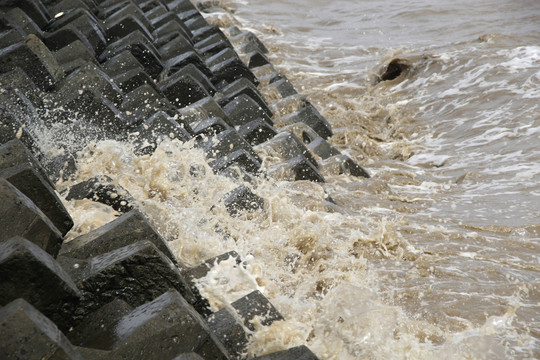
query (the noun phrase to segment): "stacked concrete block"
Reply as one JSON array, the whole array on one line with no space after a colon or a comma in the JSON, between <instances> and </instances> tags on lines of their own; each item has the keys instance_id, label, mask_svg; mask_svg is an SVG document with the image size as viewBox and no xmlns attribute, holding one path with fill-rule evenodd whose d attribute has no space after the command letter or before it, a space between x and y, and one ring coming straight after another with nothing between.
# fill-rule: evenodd
<instances>
[{"instance_id":1,"label":"stacked concrete block","mask_svg":"<svg viewBox=\"0 0 540 360\"><path fill-rule=\"evenodd\" d=\"M327 143L332 134L330 125L311 103L304 101L293 113L276 115L260 91L262 87L275 88L284 100L298 94L286 77L274 71L270 78L260 79L254 74L262 67L272 68L267 47L253 34L233 27L225 30L209 23L190 0L26 0L0 2L0 226L0 358L124 359L143 358L178 359L245 359L255 316L263 318L262 326L284 319L261 293L255 292L233 302L229 307L213 312L194 284L216 264L232 255L228 253L191 268L178 262L167 242L138 208L136 200L110 177L98 176L70 187L65 193L66 201L86 199L106 204L122 214L116 220L68 242L63 242L74 222L57 194L54 183L75 173L77 152L89 140L112 139L133 142L137 155L151 154L163 140L189 141L205 151L210 167L217 173L231 177L239 185L216 204L234 217L265 210L265 201L257 194L255 177L262 175L260 149L274 152L296 180L325 181L319 170L319 161L334 162L342 173L367 177L365 170ZM44 148L38 130L66 124L77 145L53 156ZM260 357L264 359L316 359L306 346ZM304 126L306 136L295 135L287 126Z\"/></svg>"}]
</instances>

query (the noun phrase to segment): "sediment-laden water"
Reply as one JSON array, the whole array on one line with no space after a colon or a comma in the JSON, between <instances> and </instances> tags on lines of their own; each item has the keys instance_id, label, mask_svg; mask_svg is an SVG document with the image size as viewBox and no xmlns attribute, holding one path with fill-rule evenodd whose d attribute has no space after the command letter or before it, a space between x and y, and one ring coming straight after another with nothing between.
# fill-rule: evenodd
<instances>
[{"instance_id":1,"label":"sediment-laden water","mask_svg":"<svg viewBox=\"0 0 540 360\"><path fill-rule=\"evenodd\" d=\"M255 331L249 354L260 354L305 343L322 359L495 359L540 358L540 4L536 1L327 1L252 0L243 2L223 1L222 5L235 13L217 12L207 14L207 20L223 26L235 25L253 31L268 45L272 62L326 117L335 130L330 142L370 171L371 179L324 173L327 183L291 182L279 178L259 179L255 192L268 200L265 211L233 219L215 203L236 185L224 177L214 175L205 162L204 154L189 143L163 142L153 155L135 156L129 143L107 142L93 143L81 150L76 181L107 173L137 198L141 208L168 239L179 259L189 265L234 249L248 264L246 271L224 262L199 284L216 309L258 287L288 320ZM66 202L76 222L71 238L107 222L117 215L108 207L87 200ZM262 147L257 150L265 160L264 167L271 169L273 156ZM390 62L400 69L394 79L384 74ZM287 111L273 98L275 112Z\"/></svg>"}]
</instances>

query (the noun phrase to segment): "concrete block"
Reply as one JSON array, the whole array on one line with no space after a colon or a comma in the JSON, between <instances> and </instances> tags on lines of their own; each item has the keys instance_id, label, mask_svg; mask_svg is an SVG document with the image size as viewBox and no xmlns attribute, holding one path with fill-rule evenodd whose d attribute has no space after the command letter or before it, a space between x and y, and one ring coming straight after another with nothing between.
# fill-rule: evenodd
<instances>
[{"instance_id":1,"label":"concrete block","mask_svg":"<svg viewBox=\"0 0 540 360\"><path fill-rule=\"evenodd\" d=\"M240 215L242 211L252 212L264 208L264 199L253 193L249 188L244 185L241 185L229 193L224 197L223 202L229 214L234 217Z\"/></svg>"},{"instance_id":2,"label":"concrete block","mask_svg":"<svg viewBox=\"0 0 540 360\"><path fill-rule=\"evenodd\" d=\"M0 305L3 306L18 298L23 298L52 320L62 329L69 328L72 307L81 295L74 282L59 264L55 261L53 257L31 242L21 237L13 237L0 243Z\"/></svg>"},{"instance_id":3,"label":"concrete block","mask_svg":"<svg viewBox=\"0 0 540 360\"><path fill-rule=\"evenodd\" d=\"M249 96L245 94L240 94L223 106L223 109L229 118L232 124L240 126L260 118L264 120L271 125L274 125L268 114L263 107Z\"/></svg>"},{"instance_id":4,"label":"concrete block","mask_svg":"<svg viewBox=\"0 0 540 360\"><path fill-rule=\"evenodd\" d=\"M246 78L254 84L258 86L259 82L255 76L239 58L230 58L209 68L213 74L215 79L215 83L223 82L230 83L241 78Z\"/></svg>"},{"instance_id":5,"label":"concrete block","mask_svg":"<svg viewBox=\"0 0 540 360\"><path fill-rule=\"evenodd\" d=\"M24 163L16 166L0 170L0 178L4 178L30 199L47 217L60 232L63 237L73 227L73 220L65 208L62 202L57 195L54 188L50 184L50 182L42 177L38 171L36 171L32 165L28 163Z\"/></svg>"},{"instance_id":6,"label":"concrete block","mask_svg":"<svg viewBox=\"0 0 540 360\"><path fill-rule=\"evenodd\" d=\"M322 138L326 139L332 136L332 132L330 124L327 121L318 111L315 107L308 102L306 106L295 112L287 115L283 117L276 121L285 125L289 125L298 122L302 122L306 124L319 134Z\"/></svg>"},{"instance_id":7,"label":"concrete block","mask_svg":"<svg viewBox=\"0 0 540 360\"><path fill-rule=\"evenodd\" d=\"M299 360L318 360L318 357L312 353L310 349L304 345L298 346L290 349L277 352L257 357L250 359L253 360L288 360L292 359Z\"/></svg>"},{"instance_id":8,"label":"concrete block","mask_svg":"<svg viewBox=\"0 0 540 360\"><path fill-rule=\"evenodd\" d=\"M317 155L323 159L326 159L333 156L342 154L338 150L325 140L321 137L317 137L317 138L307 144L307 148Z\"/></svg>"},{"instance_id":9,"label":"concrete block","mask_svg":"<svg viewBox=\"0 0 540 360\"><path fill-rule=\"evenodd\" d=\"M251 155L250 153L243 149L239 149L227 155L220 157L217 159L209 162L209 164L217 174L222 171L226 168L232 166L237 166L239 167L248 173L253 175L257 175L260 168L261 164L258 157L257 158Z\"/></svg>"},{"instance_id":10,"label":"concrete block","mask_svg":"<svg viewBox=\"0 0 540 360\"><path fill-rule=\"evenodd\" d=\"M176 73L159 83L160 88L163 93L172 103L181 108L192 104L210 95L201 83L189 74Z\"/></svg>"},{"instance_id":11,"label":"concrete block","mask_svg":"<svg viewBox=\"0 0 540 360\"><path fill-rule=\"evenodd\" d=\"M166 242L150 223L143 214L136 210L132 210L111 222L88 233L80 236L64 244L60 252L62 256L80 259L87 259L110 252L135 243L145 240L152 243L174 263L177 263L176 259L172 253Z\"/></svg>"},{"instance_id":12,"label":"concrete block","mask_svg":"<svg viewBox=\"0 0 540 360\"><path fill-rule=\"evenodd\" d=\"M250 145L233 129L229 129L222 132L213 137L210 138L203 142L200 142L198 145L205 149L210 158L217 158L228 155L235 151L243 149L255 158L261 162L260 158Z\"/></svg>"},{"instance_id":13,"label":"concrete block","mask_svg":"<svg viewBox=\"0 0 540 360\"><path fill-rule=\"evenodd\" d=\"M23 236L55 257L63 241L62 235L60 232L41 210L39 210L33 202L13 185L6 180L0 178L0 227L2 230L0 233L0 241L8 239L14 236Z\"/></svg>"},{"instance_id":14,"label":"concrete block","mask_svg":"<svg viewBox=\"0 0 540 360\"><path fill-rule=\"evenodd\" d=\"M66 200L75 200L88 199L105 204L120 212L125 213L133 209L135 201L128 191L124 189L121 185L114 184L112 179L105 175L101 176L97 176L74 185L70 188L66 197Z\"/></svg>"},{"instance_id":15,"label":"concrete block","mask_svg":"<svg viewBox=\"0 0 540 360\"><path fill-rule=\"evenodd\" d=\"M230 126L222 119L218 117L213 117L208 119L200 121L193 126L193 130L196 136L197 135L213 136L230 128Z\"/></svg>"},{"instance_id":16,"label":"concrete block","mask_svg":"<svg viewBox=\"0 0 540 360\"><path fill-rule=\"evenodd\" d=\"M273 138L278 132L266 121L262 119L256 119L245 124L239 127L238 131L239 135L243 137L249 144L253 146L258 145L267 141Z\"/></svg>"},{"instance_id":17,"label":"concrete block","mask_svg":"<svg viewBox=\"0 0 540 360\"><path fill-rule=\"evenodd\" d=\"M116 333L119 338L112 353L113 358L122 359L144 358L148 359L157 358L171 358L183 352L194 352L206 359L230 359L227 351L210 330L200 315L186 301L177 291L168 291L154 300L139 307L122 319L116 327Z\"/></svg>"},{"instance_id":18,"label":"concrete block","mask_svg":"<svg viewBox=\"0 0 540 360\"><path fill-rule=\"evenodd\" d=\"M29 360L52 359L58 359L83 360L83 358L70 343L54 323L28 303L22 299L17 299L0 309L0 351L0 358L5 359L25 359Z\"/></svg>"},{"instance_id":19,"label":"concrete block","mask_svg":"<svg viewBox=\"0 0 540 360\"><path fill-rule=\"evenodd\" d=\"M246 55L247 61L248 66L250 69L266 65L271 64L271 63L267 56L260 52L260 51L256 50Z\"/></svg>"},{"instance_id":20,"label":"concrete block","mask_svg":"<svg viewBox=\"0 0 540 360\"><path fill-rule=\"evenodd\" d=\"M335 174L346 174L358 177L370 178L369 173L348 156L343 154L339 154L328 158L322 162L321 167Z\"/></svg>"},{"instance_id":21,"label":"concrete block","mask_svg":"<svg viewBox=\"0 0 540 360\"><path fill-rule=\"evenodd\" d=\"M235 44L235 45L239 46L239 50L247 54L257 50L263 54L267 54L269 52L264 44L256 35L249 31L246 31L230 38L231 43Z\"/></svg>"}]
</instances>

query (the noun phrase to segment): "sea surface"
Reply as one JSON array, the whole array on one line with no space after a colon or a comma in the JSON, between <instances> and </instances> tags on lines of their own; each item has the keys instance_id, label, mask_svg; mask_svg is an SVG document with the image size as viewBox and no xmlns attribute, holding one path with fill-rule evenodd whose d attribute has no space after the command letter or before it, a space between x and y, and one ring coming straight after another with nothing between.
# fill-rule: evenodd
<instances>
[{"instance_id":1,"label":"sea surface","mask_svg":"<svg viewBox=\"0 0 540 360\"><path fill-rule=\"evenodd\" d=\"M540 359L540 1L529 0L436 1L280 0L249 0L220 2L228 10L206 14L208 21L227 27L232 25L254 32L268 46L272 63L330 121L335 134L329 141L364 167L372 177L368 179L324 172L327 183L291 182L281 178L259 179L254 191L267 200L265 211L232 219L220 206L212 208L236 183L212 173L201 151L188 144L164 141L153 155L135 156L129 143L92 142L81 150L76 182L105 172L128 190L171 244L179 260L189 265L234 249L248 264L245 270L225 261L200 282L200 288L216 309L256 288L262 291L288 320L255 330L248 354L257 355L305 343L322 359ZM65 202L77 222L71 238L112 220L117 214L109 208L86 200ZM266 162L262 166L271 169L274 158L262 147L256 149ZM267 94L277 114L289 111L271 94ZM399 69L394 78L387 72L389 64ZM194 166L201 171L193 177Z\"/></svg>"}]
</instances>

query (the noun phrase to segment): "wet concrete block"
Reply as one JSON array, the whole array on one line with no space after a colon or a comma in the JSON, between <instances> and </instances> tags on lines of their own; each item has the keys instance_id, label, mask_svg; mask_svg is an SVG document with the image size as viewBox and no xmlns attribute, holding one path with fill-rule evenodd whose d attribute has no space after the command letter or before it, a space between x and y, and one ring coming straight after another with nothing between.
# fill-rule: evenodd
<instances>
[{"instance_id":1,"label":"wet concrete block","mask_svg":"<svg viewBox=\"0 0 540 360\"><path fill-rule=\"evenodd\" d=\"M246 94L240 94L233 99L223 107L224 111L235 126L240 126L260 118L266 121L268 124L273 125L273 123L269 116L263 107L262 107L254 100Z\"/></svg>"},{"instance_id":2,"label":"wet concrete block","mask_svg":"<svg viewBox=\"0 0 540 360\"><path fill-rule=\"evenodd\" d=\"M183 34L185 35L185 38L191 41L193 35L190 29L186 26L182 20L180 20L176 13L172 12L167 13L151 19L151 23L155 30L154 31L158 29L162 26L170 21L175 21L181 26Z\"/></svg>"},{"instance_id":3,"label":"wet concrete block","mask_svg":"<svg viewBox=\"0 0 540 360\"><path fill-rule=\"evenodd\" d=\"M211 35L207 37L202 39L196 43L195 44L195 48L200 49L219 43L223 44L225 49L226 48L231 48L232 50L232 46L227 37L220 31L221 32L215 32Z\"/></svg>"},{"instance_id":4,"label":"wet concrete block","mask_svg":"<svg viewBox=\"0 0 540 360\"><path fill-rule=\"evenodd\" d=\"M103 71L95 64L90 63L77 69L59 83L58 87L57 96L63 99L64 103L69 99L77 96L81 89L89 90L93 89L101 94L116 106L120 105L123 99L123 94L121 89L113 81L110 76Z\"/></svg>"},{"instance_id":5,"label":"wet concrete block","mask_svg":"<svg viewBox=\"0 0 540 360\"><path fill-rule=\"evenodd\" d=\"M264 98L255 86L255 85L246 79L239 79L230 84L226 86L220 90L224 95L222 99L220 99L220 104L224 104L228 103L236 97L242 95L246 95L256 102L270 119L273 115L272 111L269 108Z\"/></svg>"},{"instance_id":6,"label":"wet concrete block","mask_svg":"<svg viewBox=\"0 0 540 360\"><path fill-rule=\"evenodd\" d=\"M21 236L25 237L55 257L63 241L62 235L60 232L41 210L39 210L33 202L13 185L6 180L0 178L0 230L0 241L8 239L14 236Z\"/></svg>"},{"instance_id":7,"label":"wet concrete block","mask_svg":"<svg viewBox=\"0 0 540 360\"><path fill-rule=\"evenodd\" d=\"M187 65L183 65L179 64L169 69L169 75L175 74L179 74L177 76L189 75L198 81L210 95L214 95L216 93L216 89L209 79L205 73L200 70L197 66L192 63L188 63Z\"/></svg>"},{"instance_id":8,"label":"wet concrete block","mask_svg":"<svg viewBox=\"0 0 540 360\"><path fill-rule=\"evenodd\" d=\"M83 360L83 358L70 343L54 323L23 299L17 299L0 309L0 345L0 358L5 359L26 359L30 360L37 359L64 359Z\"/></svg>"},{"instance_id":9,"label":"wet concrete block","mask_svg":"<svg viewBox=\"0 0 540 360\"><path fill-rule=\"evenodd\" d=\"M52 18L54 18L58 13L68 11L74 9L82 8L87 10L91 13L97 13L97 5L95 1L89 0L91 1L83 0L63 0L61 1L53 1L55 2L46 1L47 7Z\"/></svg>"},{"instance_id":10,"label":"wet concrete block","mask_svg":"<svg viewBox=\"0 0 540 360\"><path fill-rule=\"evenodd\" d=\"M271 63L267 56L260 52L260 51L256 50L246 55L247 61L248 66L250 69L266 65L271 64Z\"/></svg>"},{"instance_id":11,"label":"wet concrete block","mask_svg":"<svg viewBox=\"0 0 540 360\"><path fill-rule=\"evenodd\" d=\"M144 358L148 359L159 358L172 358L184 352L194 352L206 359L228 359L229 355L223 346L212 333L200 315L186 301L177 291L168 291L154 300L137 308L121 320L116 327L116 333L119 339L116 343L112 354L114 358L123 359Z\"/></svg>"},{"instance_id":12,"label":"wet concrete block","mask_svg":"<svg viewBox=\"0 0 540 360\"><path fill-rule=\"evenodd\" d=\"M155 90L153 91L159 92L159 89L152 78L141 68L126 71L114 77L114 81L122 90L126 94L131 92L142 86L148 85Z\"/></svg>"},{"instance_id":13,"label":"wet concrete block","mask_svg":"<svg viewBox=\"0 0 540 360\"><path fill-rule=\"evenodd\" d=\"M23 298L56 323L60 328L65 329L69 325L71 313L71 306L81 295L74 282L53 257L31 242L21 237L13 237L0 243L0 306L5 305L18 298Z\"/></svg>"},{"instance_id":14,"label":"wet concrete block","mask_svg":"<svg viewBox=\"0 0 540 360\"><path fill-rule=\"evenodd\" d=\"M120 185L114 184L112 179L107 176L103 175L101 176L97 176L85 181L79 183L72 186L66 196L66 201L75 200L88 199L105 204L120 212L125 213L133 209L135 201L128 191Z\"/></svg>"},{"instance_id":15,"label":"wet concrete block","mask_svg":"<svg viewBox=\"0 0 540 360\"><path fill-rule=\"evenodd\" d=\"M227 350L233 359L241 359L243 354L246 352L249 341L248 336L241 323L237 319L237 315L233 315L226 307L212 314L207 319L208 325L212 332Z\"/></svg>"},{"instance_id":16,"label":"wet concrete block","mask_svg":"<svg viewBox=\"0 0 540 360\"><path fill-rule=\"evenodd\" d=\"M292 359L299 360L318 360L318 357L312 353L310 349L304 345L298 346L290 349L277 352L257 357L250 359L253 360L288 360Z\"/></svg>"},{"instance_id":17,"label":"wet concrete block","mask_svg":"<svg viewBox=\"0 0 540 360\"><path fill-rule=\"evenodd\" d=\"M63 72L53 55L40 39L33 35L28 35L24 43L17 43L0 50L0 73L8 72L19 66L29 76L40 89L45 91L53 89L55 84L64 76Z\"/></svg>"},{"instance_id":18,"label":"wet concrete block","mask_svg":"<svg viewBox=\"0 0 540 360\"><path fill-rule=\"evenodd\" d=\"M146 240L152 243L164 254L172 261L176 263L176 259L169 248L166 242L154 228L143 214L135 209L119 217L113 221L95 230L80 236L64 244L60 252L62 256L80 259L86 259L109 252L140 241Z\"/></svg>"},{"instance_id":19,"label":"wet concrete block","mask_svg":"<svg viewBox=\"0 0 540 360\"><path fill-rule=\"evenodd\" d=\"M269 326L275 321L282 321L284 318L265 296L260 291L256 290L235 301L231 304L233 308L244 322L244 326L245 326L252 331L256 330L253 324L256 315L261 325L265 326Z\"/></svg>"},{"instance_id":20,"label":"wet concrete block","mask_svg":"<svg viewBox=\"0 0 540 360\"><path fill-rule=\"evenodd\" d=\"M66 65L77 60L83 60L87 62L91 62L97 65L97 61L95 59L95 55L92 49L82 42L82 41L78 39L64 46L55 52L54 55L57 61L62 67L67 76L75 69L71 69L71 66ZM68 66L71 71L67 71Z\"/></svg>"},{"instance_id":21,"label":"wet concrete block","mask_svg":"<svg viewBox=\"0 0 540 360\"><path fill-rule=\"evenodd\" d=\"M346 174L358 177L370 178L370 174L347 155L339 154L340 155L335 155L329 158L323 162L323 165L326 169L328 167L338 174Z\"/></svg>"},{"instance_id":22,"label":"wet concrete block","mask_svg":"<svg viewBox=\"0 0 540 360\"><path fill-rule=\"evenodd\" d=\"M213 75L210 69L206 65L199 55L194 51L188 51L172 58L166 61L165 65L166 69L165 73L170 76L190 64L194 65L205 77L209 79L213 79ZM205 80L204 83L208 83L208 80ZM196 76L194 73L192 76Z\"/></svg>"},{"instance_id":23,"label":"wet concrete block","mask_svg":"<svg viewBox=\"0 0 540 360\"><path fill-rule=\"evenodd\" d=\"M260 158L250 145L233 129L229 129L222 132L213 137L210 138L203 142L200 142L199 145L206 150L209 157L212 158L218 158L230 154L235 151L242 149L246 151L261 162Z\"/></svg>"},{"instance_id":24,"label":"wet concrete block","mask_svg":"<svg viewBox=\"0 0 540 360\"><path fill-rule=\"evenodd\" d=\"M244 53L250 53L254 51L258 51L263 54L267 54L269 52L267 48L264 44L256 35L249 31L246 31L230 38L230 41L234 44L239 46L239 50Z\"/></svg>"},{"instance_id":25,"label":"wet concrete block","mask_svg":"<svg viewBox=\"0 0 540 360\"><path fill-rule=\"evenodd\" d=\"M139 18L131 14L129 15L107 19L104 25L105 29L106 38L109 42L118 40L126 36L135 31L138 31L148 38L149 40L153 40L153 36L148 30L147 25L150 24L145 25Z\"/></svg>"},{"instance_id":26,"label":"wet concrete block","mask_svg":"<svg viewBox=\"0 0 540 360\"><path fill-rule=\"evenodd\" d=\"M189 124L185 123L179 118L176 120L163 111L158 111L150 117L132 133L138 154L152 154L160 142L166 139L177 139L183 142L189 141L194 134L194 130L192 130Z\"/></svg>"},{"instance_id":27,"label":"wet concrete block","mask_svg":"<svg viewBox=\"0 0 540 360\"><path fill-rule=\"evenodd\" d=\"M234 50L230 48L227 48L210 57L205 61L208 66L211 67L229 59L239 59L238 55L237 54Z\"/></svg>"},{"instance_id":28,"label":"wet concrete block","mask_svg":"<svg viewBox=\"0 0 540 360\"><path fill-rule=\"evenodd\" d=\"M171 21L158 28L155 32L156 37L160 37L158 43L160 44L159 51L163 60L168 60L174 57L189 51L195 51L191 42L180 32L184 29L175 21ZM176 36L171 38L170 36L174 35L176 32ZM168 34L172 35L167 36Z\"/></svg>"},{"instance_id":29,"label":"wet concrete block","mask_svg":"<svg viewBox=\"0 0 540 360\"><path fill-rule=\"evenodd\" d=\"M192 104L210 95L201 83L189 74L179 74L174 74L163 81L159 83L160 88L163 93L172 103L181 108Z\"/></svg>"},{"instance_id":30,"label":"wet concrete block","mask_svg":"<svg viewBox=\"0 0 540 360\"><path fill-rule=\"evenodd\" d=\"M81 32L91 45L95 52L97 54L101 53L104 49L107 43L105 38L103 29L99 21L92 13L85 9L73 9L75 10L63 12L63 15L53 19L42 30L52 33L66 26Z\"/></svg>"},{"instance_id":31,"label":"wet concrete block","mask_svg":"<svg viewBox=\"0 0 540 360\"><path fill-rule=\"evenodd\" d=\"M31 164L27 163L5 169L0 170L0 178L6 179L33 202L47 217L61 233L63 237L73 227L73 221L66 209L48 180L44 179L39 172L34 169Z\"/></svg>"},{"instance_id":32,"label":"wet concrete block","mask_svg":"<svg viewBox=\"0 0 540 360\"><path fill-rule=\"evenodd\" d=\"M111 350L118 338L115 331L119 321L126 315L133 311L133 307L128 304L124 301L120 299L114 299L97 310L89 314L73 329L67 335L72 344L79 346L88 347L103 350Z\"/></svg>"},{"instance_id":33,"label":"wet concrete block","mask_svg":"<svg viewBox=\"0 0 540 360\"><path fill-rule=\"evenodd\" d=\"M103 71L107 73L110 77L114 78L126 72L133 70L140 70L144 71L144 67L139 61L131 52L128 48L110 57L108 57L106 61L101 64Z\"/></svg>"},{"instance_id":34,"label":"wet concrete block","mask_svg":"<svg viewBox=\"0 0 540 360\"><path fill-rule=\"evenodd\" d=\"M249 212L253 212L264 208L264 199L255 194L245 185L241 185L226 195L223 201L225 207L230 215L234 217L240 215L241 212L245 211Z\"/></svg>"},{"instance_id":35,"label":"wet concrete block","mask_svg":"<svg viewBox=\"0 0 540 360\"><path fill-rule=\"evenodd\" d=\"M239 167L248 173L253 175L257 175L260 168L261 164L258 157L256 158L244 149L240 149L233 152L217 159L209 162L209 164L215 172L219 173L226 168L233 166L237 166Z\"/></svg>"},{"instance_id":36,"label":"wet concrete block","mask_svg":"<svg viewBox=\"0 0 540 360\"><path fill-rule=\"evenodd\" d=\"M208 119L200 121L193 126L193 130L196 136L197 135L213 136L230 128L230 126L222 119L218 117L213 117Z\"/></svg>"},{"instance_id":37,"label":"wet concrete block","mask_svg":"<svg viewBox=\"0 0 540 360\"><path fill-rule=\"evenodd\" d=\"M138 110L142 110L149 107L149 105L159 100L163 100L168 102L164 97L160 90L156 90L155 88L148 84L143 84L130 91L125 97L125 99L121 106L122 110L129 112L135 112Z\"/></svg>"},{"instance_id":38,"label":"wet concrete block","mask_svg":"<svg viewBox=\"0 0 540 360\"><path fill-rule=\"evenodd\" d=\"M42 32L38 25L21 9L17 7L9 9L6 9L5 14L7 18L12 26L20 29L25 36L31 34L33 34L41 38L41 34Z\"/></svg>"},{"instance_id":39,"label":"wet concrete block","mask_svg":"<svg viewBox=\"0 0 540 360\"><path fill-rule=\"evenodd\" d=\"M184 14L185 22L186 26L187 26L193 31L197 31L195 30L200 29L206 26L208 26L208 23L204 17L197 12L198 13L184 13L179 14L179 18L180 17Z\"/></svg>"},{"instance_id":40,"label":"wet concrete block","mask_svg":"<svg viewBox=\"0 0 540 360\"><path fill-rule=\"evenodd\" d=\"M145 11L145 16L150 20L154 18L156 18L165 14L168 13L168 9L163 5L159 3L156 3L152 8ZM148 1L147 3L144 4L148 4Z\"/></svg>"},{"instance_id":41,"label":"wet concrete block","mask_svg":"<svg viewBox=\"0 0 540 360\"><path fill-rule=\"evenodd\" d=\"M39 1L23 0L6 0L1 2L0 8L4 11L10 8L18 7L33 20L40 29L46 26L51 16L49 13L47 8Z\"/></svg>"},{"instance_id":42,"label":"wet concrete block","mask_svg":"<svg viewBox=\"0 0 540 360\"><path fill-rule=\"evenodd\" d=\"M317 168L317 163L315 159L310 152L306 147L302 141L293 133L288 131L284 131L279 133L271 139L262 145L270 151L285 160L289 160L298 156L302 156L309 160Z\"/></svg>"},{"instance_id":43,"label":"wet concrete block","mask_svg":"<svg viewBox=\"0 0 540 360\"><path fill-rule=\"evenodd\" d=\"M21 165L29 165L39 174L42 179L46 181L51 188L55 188L53 184L49 179L45 170L40 163L22 142L18 139L13 139L0 145L0 170L1 170Z\"/></svg>"},{"instance_id":44,"label":"wet concrete block","mask_svg":"<svg viewBox=\"0 0 540 360\"><path fill-rule=\"evenodd\" d=\"M3 107L9 104L5 104L0 105L0 143L8 142L13 139L19 139L24 145L24 146L35 151L39 151L39 147L37 143L37 140L34 135L29 132L25 125L19 119L18 114L13 110ZM5 100L3 94L0 94L0 100Z\"/></svg>"},{"instance_id":45,"label":"wet concrete block","mask_svg":"<svg viewBox=\"0 0 540 360\"><path fill-rule=\"evenodd\" d=\"M226 60L215 65L210 68L211 72L213 73L215 78L214 83L218 83L223 82L230 83L236 80L242 78L246 78L254 84L258 86L259 82L255 76L239 58L230 58Z\"/></svg>"},{"instance_id":46,"label":"wet concrete block","mask_svg":"<svg viewBox=\"0 0 540 360\"><path fill-rule=\"evenodd\" d=\"M131 17L138 20L142 26L145 33L150 34L153 28L147 17L143 11L135 4L131 2L126 1L120 6L113 6L109 7L104 15L105 26L115 24L120 22L124 19ZM117 5L120 2L116 1ZM134 28L133 31L137 31ZM151 37L148 39L152 39Z\"/></svg>"},{"instance_id":47,"label":"wet concrete block","mask_svg":"<svg viewBox=\"0 0 540 360\"><path fill-rule=\"evenodd\" d=\"M317 138L307 144L307 148L317 155L321 157L322 159L326 159L333 156L342 154L338 150L325 140L321 137L317 137Z\"/></svg>"},{"instance_id":48,"label":"wet concrete block","mask_svg":"<svg viewBox=\"0 0 540 360\"><path fill-rule=\"evenodd\" d=\"M203 358L199 355L195 353L191 352L189 353L184 353L174 358L173 360L203 360Z\"/></svg>"},{"instance_id":49,"label":"wet concrete block","mask_svg":"<svg viewBox=\"0 0 540 360\"><path fill-rule=\"evenodd\" d=\"M280 119L280 123L281 122L287 125L292 124L298 122L302 122L306 124L319 134L322 138L326 139L332 136L332 132L330 124L327 121L318 111L311 103L307 103L305 107L296 112L285 116Z\"/></svg>"},{"instance_id":50,"label":"wet concrete block","mask_svg":"<svg viewBox=\"0 0 540 360\"><path fill-rule=\"evenodd\" d=\"M297 94L297 92L293 85L285 78L283 78L276 81L270 83L267 87L268 88L273 88L277 89L283 99L284 98Z\"/></svg>"},{"instance_id":51,"label":"wet concrete block","mask_svg":"<svg viewBox=\"0 0 540 360\"><path fill-rule=\"evenodd\" d=\"M195 48L198 53L201 57L205 59L205 60L229 47L228 43L220 39L220 37L216 35L213 36L219 39L218 40L218 41L204 46L198 45L202 42L195 44Z\"/></svg>"},{"instance_id":52,"label":"wet concrete block","mask_svg":"<svg viewBox=\"0 0 540 360\"><path fill-rule=\"evenodd\" d=\"M239 135L243 137L250 145L254 146L265 142L273 138L278 132L266 121L262 119L257 119L243 125L239 127L238 131Z\"/></svg>"},{"instance_id":53,"label":"wet concrete block","mask_svg":"<svg viewBox=\"0 0 540 360\"><path fill-rule=\"evenodd\" d=\"M287 161L284 165L287 170L293 172L295 181L302 180L308 180L310 181L324 183L325 181L324 177L320 173L317 167L310 161L302 155L297 156Z\"/></svg>"},{"instance_id":54,"label":"wet concrete block","mask_svg":"<svg viewBox=\"0 0 540 360\"><path fill-rule=\"evenodd\" d=\"M158 77L163 69L163 65L159 53L151 41L150 41L139 31L135 31L127 36L109 44L103 53L99 56L98 60L102 63L120 53L127 50L133 55L144 68L147 73L154 79Z\"/></svg>"},{"instance_id":55,"label":"wet concrete block","mask_svg":"<svg viewBox=\"0 0 540 360\"><path fill-rule=\"evenodd\" d=\"M190 0L175 0L171 1L165 1L165 3L169 10L177 13L182 12L184 12L192 10L197 10Z\"/></svg>"},{"instance_id":56,"label":"wet concrete block","mask_svg":"<svg viewBox=\"0 0 540 360\"><path fill-rule=\"evenodd\" d=\"M77 270L71 274L82 295L80 304L73 314L75 321L84 317L115 298L119 298L134 307L139 306L153 300L165 292L171 289L177 290L186 300L196 308L200 307L197 300L191 292L187 283L182 277L177 266L154 245L149 241L141 241L92 258L87 261L83 270Z\"/></svg>"},{"instance_id":57,"label":"wet concrete block","mask_svg":"<svg viewBox=\"0 0 540 360\"><path fill-rule=\"evenodd\" d=\"M215 117L222 119L225 123L232 127L232 124L229 119L227 115L223 110L221 106L215 101L213 97L207 97L198 101L189 107L198 112L202 115L204 120Z\"/></svg>"}]
</instances>

